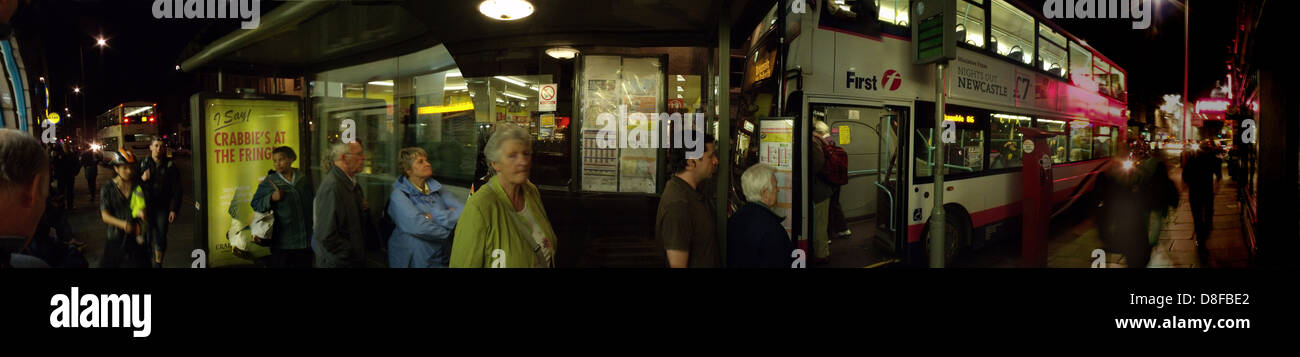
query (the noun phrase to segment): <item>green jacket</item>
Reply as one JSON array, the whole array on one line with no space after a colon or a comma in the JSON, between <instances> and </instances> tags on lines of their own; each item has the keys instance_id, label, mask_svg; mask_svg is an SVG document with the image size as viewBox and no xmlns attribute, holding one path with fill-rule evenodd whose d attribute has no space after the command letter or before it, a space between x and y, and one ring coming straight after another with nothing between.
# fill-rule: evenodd
<instances>
[{"instance_id":1,"label":"green jacket","mask_svg":"<svg viewBox=\"0 0 1300 357\"><path fill-rule=\"evenodd\" d=\"M500 184L498 177L493 177L482 189L470 196L455 230L453 245L450 257L450 268L491 268L494 261L493 252L500 248L504 253L504 268L534 268L535 259L530 236L525 235L519 226L513 206ZM551 250L558 251L557 240L548 218L537 187L530 182L523 187L527 209L531 211L533 216L539 219L538 223L551 241Z\"/></svg>"},{"instance_id":2,"label":"green jacket","mask_svg":"<svg viewBox=\"0 0 1300 357\"><path fill-rule=\"evenodd\" d=\"M264 213L268 211L274 211L275 221L272 227L272 243L275 248L291 250L310 248L310 234L313 228L312 219L312 208L315 190L308 181L304 170L295 170L292 184L288 182L279 174L270 174L258 186L250 204L254 211ZM271 198L277 187L285 192L280 202L272 202Z\"/></svg>"}]
</instances>

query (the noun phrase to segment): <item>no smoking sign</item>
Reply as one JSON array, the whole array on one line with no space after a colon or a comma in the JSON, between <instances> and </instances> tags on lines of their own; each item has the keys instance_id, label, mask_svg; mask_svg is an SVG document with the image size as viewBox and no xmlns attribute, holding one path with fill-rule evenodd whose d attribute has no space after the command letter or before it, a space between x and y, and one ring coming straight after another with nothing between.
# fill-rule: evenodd
<instances>
[{"instance_id":1,"label":"no smoking sign","mask_svg":"<svg viewBox=\"0 0 1300 357\"><path fill-rule=\"evenodd\" d=\"M539 111L555 111L557 103L557 84L544 84L539 86Z\"/></svg>"}]
</instances>

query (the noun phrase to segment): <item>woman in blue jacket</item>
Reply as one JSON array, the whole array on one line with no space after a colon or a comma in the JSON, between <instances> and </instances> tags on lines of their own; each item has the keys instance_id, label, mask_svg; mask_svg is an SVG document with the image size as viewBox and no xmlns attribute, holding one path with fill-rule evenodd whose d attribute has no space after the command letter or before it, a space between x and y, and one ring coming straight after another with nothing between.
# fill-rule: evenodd
<instances>
[{"instance_id":1,"label":"woman in blue jacket","mask_svg":"<svg viewBox=\"0 0 1300 357\"><path fill-rule=\"evenodd\" d=\"M395 268L448 267L451 243L449 239L464 208L464 203L455 198L453 194L443 189L439 182L431 178L433 174L426 152L420 148L405 148L399 154L399 165L406 174L394 182L388 206L388 213L395 226L388 243L389 266Z\"/></svg>"}]
</instances>

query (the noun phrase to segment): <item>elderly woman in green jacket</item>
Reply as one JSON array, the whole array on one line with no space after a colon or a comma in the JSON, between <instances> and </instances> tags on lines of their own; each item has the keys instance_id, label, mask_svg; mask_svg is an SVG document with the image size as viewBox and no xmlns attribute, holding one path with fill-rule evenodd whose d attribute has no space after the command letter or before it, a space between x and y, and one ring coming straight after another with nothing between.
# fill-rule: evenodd
<instances>
[{"instance_id":1,"label":"elderly woman in green jacket","mask_svg":"<svg viewBox=\"0 0 1300 357\"><path fill-rule=\"evenodd\" d=\"M489 167L494 174L487 184L469 198L456 228L449 266L456 268L482 268L505 267L512 268L553 267L556 248L556 237L548 219L537 188L528 179L531 166L531 136L523 128L502 123L484 146L484 153Z\"/></svg>"}]
</instances>

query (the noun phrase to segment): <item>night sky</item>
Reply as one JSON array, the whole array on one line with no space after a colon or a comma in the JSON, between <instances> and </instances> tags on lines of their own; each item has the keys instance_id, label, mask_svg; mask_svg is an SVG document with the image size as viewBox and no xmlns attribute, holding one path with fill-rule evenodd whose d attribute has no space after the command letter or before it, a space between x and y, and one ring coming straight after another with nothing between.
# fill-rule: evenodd
<instances>
[{"instance_id":1,"label":"night sky","mask_svg":"<svg viewBox=\"0 0 1300 357\"><path fill-rule=\"evenodd\" d=\"M176 72L173 68L182 60L181 53L198 35L213 38L237 28L235 20L171 19L154 19L151 12L152 0L35 0L19 10L15 20L16 33L40 32L46 46L52 109L68 107L80 115L80 103L71 88L82 82L78 48L85 47L85 82L82 86L86 112L94 116L121 102L139 100L156 102L193 84L193 75ZM1131 104L1157 106L1163 94L1182 93L1183 11L1166 0L1156 0L1160 5L1148 30L1131 30L1132 20L1060 19L1057 23L1127 69ZM1191 88L1193 93L1206 92L1224 78L1228 44L1233 36L1237 1L1193 1L1192 9ZM101 52L94 44L97 36L107 37L110 46ZM1023 0L1041 11L1044 0ZM267 0L263 5L264 14L274 3ZM70 103L63 103L66 93ZM81 120L74 114L74 123Z\"/></svg>"},{"instance_id":2,"label":"night sky","mask_svg":"<svg viewBox=\"0 0 1300 357\"><path fill-rule=\"evenodd\" d=\"M1150 28L1143 30L1132 29L1133 19L1057 19L1053 21L1075 36L1085 41L1108 58L1116 62L1128 73L1129 97L1130 106L1152 105L1151 110L1160 104L1164 94L1183 94L1184 30L1184 11L1172 2L1186 2L1186 0L1153 0L1156 6ZM1207 95L1217 81L1226 81L1229 47L1234 37L1238 0L1198 0L1191 2L1191 12L1189 89L1192 98ZM1045 0L1026 0L1022 1L1041 12Z\"/></svg>"}]
</instances>

